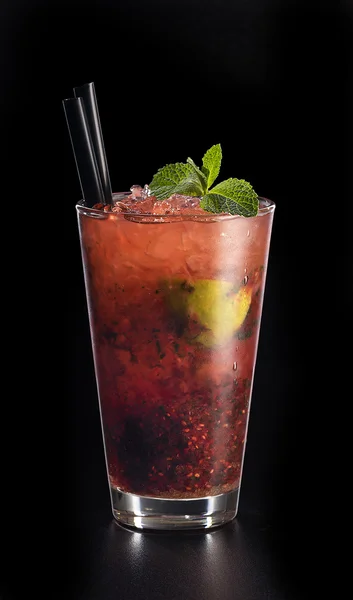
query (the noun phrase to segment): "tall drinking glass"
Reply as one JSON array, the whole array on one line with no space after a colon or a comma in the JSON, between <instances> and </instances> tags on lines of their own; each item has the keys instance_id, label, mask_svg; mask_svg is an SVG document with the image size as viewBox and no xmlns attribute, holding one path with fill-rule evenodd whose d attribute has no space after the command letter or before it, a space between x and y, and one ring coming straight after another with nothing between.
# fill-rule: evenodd
<instances>
[{"instance_id":1,"label":"tall drinking glass","mask_svg":"<svg viewBox=\"0 0 353 600\"><path fill-rule=\"evenodd\" d=\"M251 398L272 226L275 204L269 200L260 199L258 215L250 218L209 214L157 215L116 213L77 205L77 212L102 428L113 515L119 523L142 529L176 529L209 528L231 521L237 514Z\"/></svg>"}]
</instances>

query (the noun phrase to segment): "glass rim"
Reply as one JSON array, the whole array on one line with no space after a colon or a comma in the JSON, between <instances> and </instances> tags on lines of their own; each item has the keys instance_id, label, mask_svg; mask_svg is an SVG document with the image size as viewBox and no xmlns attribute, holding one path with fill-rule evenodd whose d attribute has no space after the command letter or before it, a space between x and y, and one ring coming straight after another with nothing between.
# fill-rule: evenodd
<instances>
[{"instance_id":1,"label":"glass rim","mask_svg":"<svg viewBox=\"0 0 353 600\"><path fill-rule=\"evenodd\" d=\"M113 216L118 219L125 218L133 220L136 218L140 221L141 218L148 219L148 223L169 222L174 222L186 220L190 220L202 222L210 222L228 220L242 218L257 218L265 215L274 212L276 205L274 201L262 196L258 196L260 206L257 214L251 217L247 217L238 214L232 215L212 213L208 215L191 213L175 214L154 214L131 212L107 212L101 209L94 208L86 206L83 198L76 205L76 211L87 216L106 218ZM123 197L131 194L131 192L121 192L113 193L113 198L119 196Z\"/></svg>"}]
</instances>

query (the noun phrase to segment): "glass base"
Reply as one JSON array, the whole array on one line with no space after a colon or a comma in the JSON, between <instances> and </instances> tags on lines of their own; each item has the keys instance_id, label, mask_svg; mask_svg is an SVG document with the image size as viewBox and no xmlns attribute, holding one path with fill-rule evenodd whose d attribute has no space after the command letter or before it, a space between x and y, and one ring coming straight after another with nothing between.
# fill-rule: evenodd
<instances>
[{"instance_id":1,"label":"glass base","mask_svg":"<svg viewBox=\"0 0 353 600\"><path fill-rule=\"evenodd\" d=\"M111 488L111 493L113 512L114 517L119 524L139 529L160 530L179 530L208 529L222 525L234 519L237 513L239 489L215 496L187 499L170 499L141 496L123 492L115 488Z\"/></svg>"}]
</instances>

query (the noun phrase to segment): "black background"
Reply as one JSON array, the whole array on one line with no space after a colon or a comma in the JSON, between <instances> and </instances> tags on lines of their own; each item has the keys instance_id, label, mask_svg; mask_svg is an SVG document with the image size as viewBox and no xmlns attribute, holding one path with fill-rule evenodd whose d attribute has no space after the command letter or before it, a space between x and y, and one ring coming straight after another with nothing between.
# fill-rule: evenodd
<instances>
[{"instance_id":1,"label":"black background","mask_svg":"<svg viewBox=\"0 0 353 600\"><path fill-rule=\"evenodd\" d=\"M5 284L4 332L9 328L7 360L11 392L6 392L3 441L4 505L7 559L3 564L4 600L15 598L22 577L36 588L49 576L60 592L47 592L46 598L71 598L69 580L83 578L85 524L109 517L110 513L74 206L81 193L61 103L77 85L95 81L113 189L117 191L148 182L155 171L167 162L183 161L190 155L198 164L207 148L220 142L223 150L222 178L239 177L249 180L259 194L275 200L276 206L240 509L241 516L262 515L276 533L273 545L275 556L289 582L314 581L320 570L312 566L312 556L322 552L321 541L344 508L344 477L336 472L342 462L348 375L351 362L352 301L351 297L352 161L352 58L353 2L301 0L149 0L83 2L33 0L29 2L1 2L1 89L3 212L3 273ZM82 489L91 490L82 506Z\"/></svg>"}]
</instances>

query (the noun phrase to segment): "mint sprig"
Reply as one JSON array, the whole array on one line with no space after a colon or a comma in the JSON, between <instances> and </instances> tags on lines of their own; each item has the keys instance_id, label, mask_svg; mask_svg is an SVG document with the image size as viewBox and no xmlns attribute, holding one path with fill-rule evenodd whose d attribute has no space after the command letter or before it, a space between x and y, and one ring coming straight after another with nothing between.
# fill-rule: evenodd
<instances>
[{"instance_id":1,"label":"mint sprig","mask_svg":"<svg viewBox=\"0 0 353 600\"><path fill-rule=\"evenodd\" d=\"M258 197L253 188L249 183L242 179L230 178L218 184L203 197L200 204L203 209L209 211L218 213L225 212L232 214L238 214L246 217L255 216L258 210Z\"/></svg>"},{"instance_id":2,"label":"mint sprig","mask_svg":"<svg viewBox=\"0 0 353 600\"><path fill-rule=\"evenodd\" d=\"M220 144L218 144L213 146L207 151L202 160L203 163L202 168L202 172L206 175L207 179L207 189L212 185L219 175L222 158L222 152Z\"/></svg>"},{"instance_id":3,"label":"mint sprig","mask_svg":"<svg viewBox=\"0 0 353 600\"><path fill-rule=\"evenodd\" d=\"M186 163L169 164L158 170L149 186L152 194L159 200L163 200L174 194L201 197L200 206L206 211L214 213L228 213L233 215L237 214L246 217L256 216L259 205L258 196L250 183L242 179L231 178L211 187L219 175L222 157L222 152L220 144L216 144L209 149L203 157L201 170L190 157Z\"/></svg>"},{"instance_id":4,"label":"mint sprig","mask_svg":"<svg viewBox=\"0 0 353 600\"><path fill-rule=\"evenodd\" d=\"M149 187L152 193L156 196L159 201L167 198L174 194L179 194L191 196L199 196L204 194L204 189L200 181L199 175L193 166L189 164L179 163L169 164L158 171L154 177L152 182Z\"/></svg>"}]
</instances>

